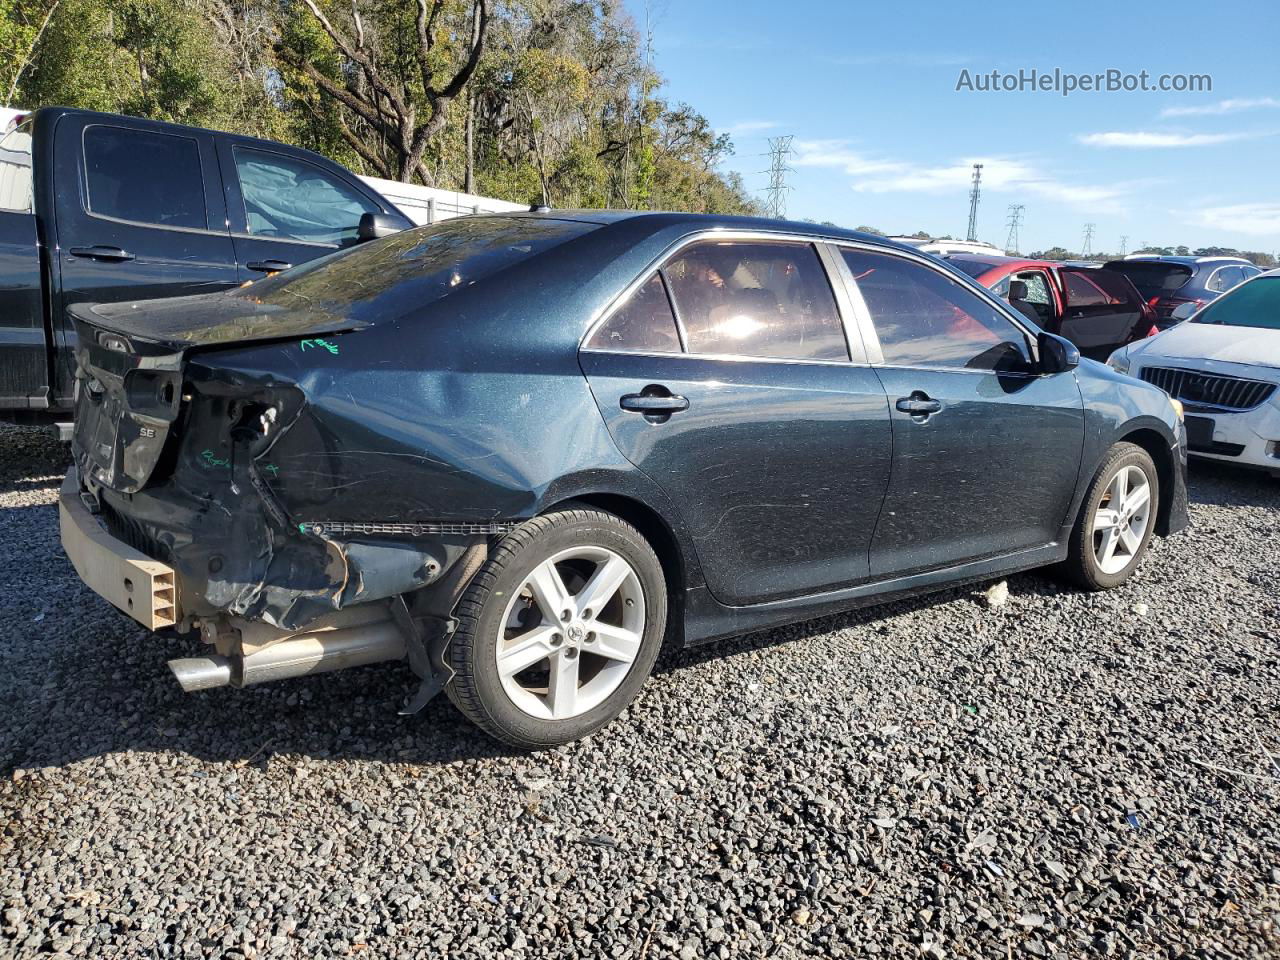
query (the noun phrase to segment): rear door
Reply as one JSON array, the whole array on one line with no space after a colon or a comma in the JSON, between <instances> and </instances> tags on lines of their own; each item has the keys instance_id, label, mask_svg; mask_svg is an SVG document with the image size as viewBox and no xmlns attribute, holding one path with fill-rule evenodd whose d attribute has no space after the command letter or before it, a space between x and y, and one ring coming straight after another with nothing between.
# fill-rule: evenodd
<instances>
[{"instance_id":1,"label":"rear door","mask_svg":"<svg viewBox=\"0 0 1280 960\"><path fill-rule=\"evenodd\" d=\"M48 378L46 340L43 322L41 262L37 223L33 208L32 181L31 120L0 139L0 409L24 408L44 405Z\"/></svg>"},{"instance_id":2,"label":"rear door","mask_svg":"<svg viewBox=\"0 0 1280 960\"><path fill-rule=\"evenodd\" d=\"M1060 267L1064 298L1064 311L1060 334L1070 340L1083 351L1106 352L1133 339L1133 333L1143 318L1142 306L1127 278L1104 269Z\"/></svg>"},{"instance_id":3,"label":"rear door","mask_svg":"<svg viewBox=\"0 0 1280 960\"><path fill-rule=\"evenodd\" d=\"M241 280L252 280L355 244L360 216L366 212L399 214L352 178L298 154L219 137L218 150L226 188L225 196Z\"/></svg>"},{"instance_id":4,"label":"rear door","mask_svg":"<svg viewBox=\"0 0 1280 960\"><path fill-rule=\"evenodd\" d=\"M220 177L211 133L199 130L141 123L134 125L126 118L100 120L71 115L62 117L55 133L57 199L55 203L56 256L51 259L61 281L54 312L55 338L62 349L56 385L59 396L70 396L74 331L65 308L74 303L150 299L216 291L238 283L231 238L226 227Z\"/></svg>"},{"instance_id":5,"label":"rear door","mask_svg":"<svg viewBox=\"0 0 1280 960\"><path fill-rule=\"evenodd\" d=\"M1083 442L1083 402L1073 373L1042 375L1032 369L1026 333L990 301L966 285L923 260L853 246L842 248L842 255L870 322L866 338L888 396L893 438L892 477L870 549L870 574L877 579L891 579L1053 544L1066 518L1077 479Z\"/></svg>"},{"instance_id":6,"label":"rear door","mask_svg":"<svg viewBox=\"0 0 1280 960\"><path fill-rule=\"evenodd\" d=\"M725 605L744 605L839 588L868 579L868 548L889 477L890 437L885 395L858 339L849 342L831 283L829 255L810 241L767 235L720 236L679 249L659 270L641 278L588 339L579 357L612 436L623 454L665 490L690 531L712 595Z\"/></svg>"}]
</instances>

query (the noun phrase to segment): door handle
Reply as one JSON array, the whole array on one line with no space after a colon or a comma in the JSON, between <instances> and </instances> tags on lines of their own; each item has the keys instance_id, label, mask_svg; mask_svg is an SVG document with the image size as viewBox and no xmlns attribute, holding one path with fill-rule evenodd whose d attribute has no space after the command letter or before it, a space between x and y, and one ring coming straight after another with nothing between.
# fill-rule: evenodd
<instances>
[{"instance_id":1,"label":"door handle","mask_svg":"<svg viewBox=\"0 0 1280 960\"><path fill-rule=\"evenodd\" d=\"M620 406L623 410L648 414L669 414L689 409L689 402L687 397L672 395L638 394L628 394L620 397Z\"/></svg>"},{"instance_id":2,"label":"door handle","mask_svg":"<svg viewBox=\"0 0 1280 960\"><path fill-rule=\"evenodd\" d=\"M269 273L272 272L280 272L291 268L292 263L276 259L268 259L266 260L249 262L245 264L246 268L253 271Z\"/></svg>"},{"instance_id":3,"label":"door handle","mask_svg":"<svg viewBox=\"0 0 1280 960\"><path fill-rule=\"evenodd\" d=\"M69 253L73 256L108 262L120 262L134 260L135 256L118 247L103 245L95 245L86 247L71 247Z\"/></svg>"},{"instance_id":4,"label":"door handle","mask_svg":"<svg viewBox=\"0 0 1280 960\"><path fill-rule=\"evenodd\" d=\"M913 419L920 421L926 420L929 416L940 411L943 405L940 401L930 398L921 391L915 391L908 397L899 398L895 404L897 410L911 415Z\"/></svg>"}]
</instances>

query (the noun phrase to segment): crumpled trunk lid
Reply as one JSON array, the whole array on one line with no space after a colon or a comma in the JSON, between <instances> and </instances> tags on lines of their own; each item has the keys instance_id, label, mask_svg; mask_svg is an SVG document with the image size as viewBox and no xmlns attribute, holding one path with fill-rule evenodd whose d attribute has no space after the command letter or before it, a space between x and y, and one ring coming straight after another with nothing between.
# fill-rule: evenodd
<instances>
[{"instance_id":1,"label":"crumpled trunk lid","mask_svg":"<svg viewBox=\"0 0 1280 960\"><path fill-rule=\"evenodd\" d=\"M129 303L77 305L70 309L77 333L74 456L84 481L123 493L135 493L146 485L165 449L170 433L183 411L183 372L187 358L194 352L229 348L256 341L304 338L358 329L362 324L319 309L286 309L259 304L240 290L239 295L216 294Z\"/></svg>"}]
</instances>

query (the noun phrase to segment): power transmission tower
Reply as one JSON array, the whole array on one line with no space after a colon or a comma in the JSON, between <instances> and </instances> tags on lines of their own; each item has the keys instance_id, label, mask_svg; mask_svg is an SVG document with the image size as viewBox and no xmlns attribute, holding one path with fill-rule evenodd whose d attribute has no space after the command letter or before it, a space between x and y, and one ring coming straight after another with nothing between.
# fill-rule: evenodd
<instances>
[{"instance_id":1,"label":"power transmission tower","mask_svg":"<svg viewBox=\"0 0 1280 960\"><path fill-rule=\"evenodd\" d=\"M1025 208L1025 204L1010 204L1008 208L1008 223L1009 231L1006 243L1006 253L1017 254L1019 250L1019 229L1022 219L1022 215Z\"/></svg>"},{"instance_id":2,"label":"power transmission tower","mask_svg":"<svg viewBox=\"0 0 1280 960\"><path fill-rule=\"evenodd\" d=\"M780 219L786 219L786 195L790 188L786 182L787 173L794 172L787 162L792 150L792 135L768 138L770 158L769 180L766 205L769 216Z\"/></svg>"},{"instance_id":3,"label":"power transmission tower","mask_svg":"<svg viewBox=\"0 0 1280 960\"><path fill-rule=\"evenodd\" d=\"M981 172L983 165L976 162L973 166L972 188L970 194L970 208L967 235L967 240L976 242L976 222L980 193Z\"/></svg>"},{"instance_id":4,"label":"power transmission tower","mask_svg":"<svg viewBox=\"0 0 1280 960\"><path fill-rule=\"evenodd\" d=\"M1092 242L1096 225L1095 223L1086 223L1084 227L1084 236L1083 245L1081 253L1082 258L1087 258L1092 255Z\"/></svg>"},{"instance_id":5,"label":"power transmission tower","mask_svg":"<svg viewBox=\"0 0 1280 960\"><path fill-rule=\"evenodd\" d=\"M1125 256L1127 249L1128 235L1122 235L1120 239L1121 239L1120 254L1121 257Z\"/></svg>"}]
</instances>

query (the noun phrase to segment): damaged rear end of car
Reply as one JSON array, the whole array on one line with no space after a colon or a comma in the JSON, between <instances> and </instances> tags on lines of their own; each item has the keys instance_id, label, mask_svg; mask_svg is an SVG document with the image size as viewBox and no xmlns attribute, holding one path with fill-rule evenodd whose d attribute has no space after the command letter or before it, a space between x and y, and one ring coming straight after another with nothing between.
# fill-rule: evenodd
<instances>
[{"instance_id":1,"label":"damaged rear end of car","mask_svg":"<svg viewBox=\"0 0 1280 960\"><path fill-rule=\"evenodd\" d=\"M422 681L415 709L449 680L442 655L450 629L449 613L496 539L514 527L533 504L535 481L510 468L462 423L448 421L461 402L455 365L442 346L434 363L395 355L410 325L419 323L451 295L480 307L478 280L585 232L589 225L511 219L488 225L478 223L446 233L413 231L348 254L327 270L321 261L230 294L73 309L77 335L75 466L64 487L61 505L63 544L85 583L149 628L199 634L209 653L169 664L186 690L233 686L406 657ZM427 410L435 403L442 416L411 424L406 409Z\"/></svg>"}]
</instances>

